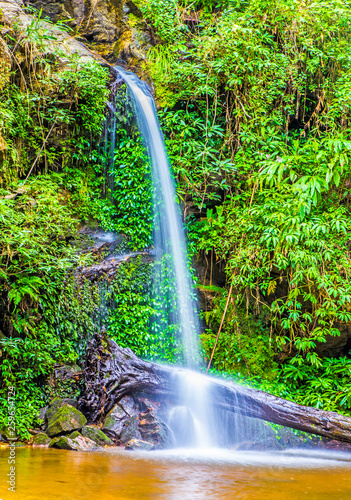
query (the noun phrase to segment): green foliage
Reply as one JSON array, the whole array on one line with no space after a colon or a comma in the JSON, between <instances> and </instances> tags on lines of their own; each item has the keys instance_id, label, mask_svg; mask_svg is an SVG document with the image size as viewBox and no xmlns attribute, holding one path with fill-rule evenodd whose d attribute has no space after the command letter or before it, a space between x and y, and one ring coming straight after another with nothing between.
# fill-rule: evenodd
<instances>
[{"instance_id":1,"label":"green foliage","mask_svg":"<svg viewBox=\"0 0 351 500\"><path fill-rule=\"evenodd\" d=\"M124 84L116 96L116 112L115 116L116 122L116 142L113 161L109 169L109 173L113 178L114 187L112 195L116 209L116 216L114 220L114 228L116 232L120 232L126 235L130 241L131 248L142 249L151 245L152 219L152 195L150 169L145 151L135 124L134 112Z\"/></svg>"},{"instance_id":2,"label":"green foliage","mask_svg":"<svg viewBox=\"0 0 351 500\"><path fill-rule=\"evenodd\" d=\"M300 404L310 406L314 406L319 409L338 412L346 415L351 416L351 391L350 374L351 360L344 357L338 359L330 358L324 358L320 366L316 367L305 363L300 359L294 358L290 362L275 370L275 377L270 379L259 377L251 377L250 379L236 372L232 375L241 383L250 385L283 398L294 401Z\"/></svg>"},{"instance_id":3,"label":"green foliage","mask_svg":"<svg viewBox=\"0 0 351 500\"><path fill-rule=\"evenodd\" d=\"M196 110L192 104L185 109L171 110L166 109L160 113L161 124L167 136L166 143L172 166L179 183L177 192L181 199L185 198L187 194L191 193L194 203L201 209L207 203L219 202L221 198L220 192L229 188L229 181L233 180L234 168L233 163L222 155L221 147L225 131L225 122L220 119L215 123L214 116L210 115L204 117L200 110Z\"/></svg>"},{"instance_id":4,"label":"green foliage","mask_svg":"<svg viewBox=\"0 0 351 500\"><path fill-rule=\"evenodd\" d=\"M68 272L78 266L90 264L90 255L77 253L77 248L71 242L76 236L78 221L64 204L64 196L58 187L63 175L56 175L37 177L18 189L13 185L14 194L4 191L0 200L0 247L2 251L0 261L0 326L1 374L1 397L5 399L8 386L15 386L17 393L18 434L26 437L26 430L33 420L39 407L43 405L50 392L45 383L55 364L74 362L84 349L86 340L93 332L94 326L91 318L99 300L97 294L83 282L78 284L73 276L69 277Z\"/></svg>"},{"instance_id":5,"label":"green foliage","mask_svg":"<svg viewBox=\"0 0 351 500\"><path fill-rule=\"evenodd\" d=\"M6 28L3 37L11 53L10 72L7 79L7 85L0 88L0 318L0 396L1 410L0 427L6 426L6 409L7 387L14 386L16 390L17 430L20 437L28 437L27 429L34 425L38 411L56 391L48 385L49 376L57 363L71 364L84 352L86 341L94 331L93 314L100 301L96 290L82 280L79 284L73 273L78 266L91 264L92 259L90 255L77 252L81 240L77 232L80 222L95 216L99 221L106 218L105 204L99 202L102 182L98 143L102 130L108 93L108 71L96 62L82 64L77 56L67 56L57 39L64 26L54 27L42 22L40 12L24 30L14 25ZM62 56L68 64L62 67Z\"/></svg>"},{"instance_id":6,"label":"green foliage","mask_svg":"<svg viewBox=\"0 0 351 500\"><path fill-rule=\"evenodd\" d=\"M179 347L172 331L167 328L167 321L159 317L162 313L159 302L159 297L153 294L151 285L153 264L143 263L141 257L137 258L125 263L120 268L117 276L113 282L113 289L108 294L113 302L108 319L108 334L121 346L130 348L141 357L153 360L162 360L173 362L177 360Z\"/></svg>"},{"instance_id":7,"label":"green foliage","mask_svg":"<svg viewBox=\"0 0 351 500\"><path fill-rule=\"evenodd\" d=\"M232 296L214 359L215 368L261 377L261 383L275 392L303 403L344 412L349 410L348 381L330 367L338 366L339 360L322 359L323 344L349 327L351 317L350 256L350 96L349 77L351 69L350 46L350 1L315 2L250 0L243 2L178 2L174 11L162 12L163 2L155 0L151 3L139 2L140 7L162 41L150 50L147 65L155 84L156 95L162 107L161 118L167 137L167 145L179 182L178 195L196 206L199 212L188 220L192 255L212 253L215 262L225 261L228 286L232 285ZM205 315L208 327L203 336L203 344L208 357L213 346L226 301L225 293L219 292L214 301L214 309ZM172 31L172 41L161 27L163 18ZM300 370L302 378L293 379L294 370ZM329 390L324 390L321 380L325 380Z\"/></svg>"},{"instance_id":8,"label":"green foliage","mask_svg":"<svg viewBox=\"0 0 351 500\"><path fill-rule=\"evenodd\" d=\"M225 323L219 338L212 367L219 371L236 372L246 376L256 376L271 379L275 378L274 371L278 366L274 359L274 351L267 327L263 318L256 318L252 315L248 316L245 311L238 309L233 297L227 309ZM204 313L208 328L201 336L205 357L209 360L214 346L217 332L224 312L227 296L221 289L215 298L213 310Z\"/></svg>"}]
</instances>

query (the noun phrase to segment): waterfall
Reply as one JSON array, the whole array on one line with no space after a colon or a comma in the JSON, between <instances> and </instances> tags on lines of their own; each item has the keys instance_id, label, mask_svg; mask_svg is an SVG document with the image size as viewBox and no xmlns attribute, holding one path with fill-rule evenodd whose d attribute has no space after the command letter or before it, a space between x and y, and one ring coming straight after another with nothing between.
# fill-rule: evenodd
<instances>
[{"instance_id":1,"label":"waterfall","mask_svg":"<svg viewBox=\"0 0 351 500\"><path fill-rule=\"evenodd\" d=\"M156 274L155 279L158 294L162 296L162 302L172 324L180 331L184 363L187 368L195 369L200 367L201 361L199 342L199 334L200 328L192 281L189 269L186 242L180 209L176 201L176 191L170 163L166 152L164 139L159 123L154 100L146 84L135 75L117 66L116 69L126 83L133 101L139 130L147 152L151 166L153 186L154 223L154 246L156 257ZM212 421L207 412L207 395L205 378L200 373L188 370L179 374L174 380L179 392L179 407L173 409L170 415L170 425L173 429L175 437L175 445L204 446L212 445L211 435ZM167 296L161 284L165 281L174 287L174 293Z\"/></svg>"}]
</instances>

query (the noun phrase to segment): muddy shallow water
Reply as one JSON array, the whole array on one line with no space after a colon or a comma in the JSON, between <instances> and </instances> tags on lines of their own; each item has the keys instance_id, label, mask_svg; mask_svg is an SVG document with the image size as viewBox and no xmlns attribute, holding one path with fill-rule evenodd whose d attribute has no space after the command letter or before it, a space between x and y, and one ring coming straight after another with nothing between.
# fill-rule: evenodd
<instances>
[{"instance_id":1,"label":"muddy shallow water","mask_svg":"<svg viewBox=\"0 0 351 500\"><path fill-rule=\"evenodd\" d=\"M125 452L118 449L86 453L36 448L17 448L16 453L16 493L7 492L6 479L9 470L7 449L0 450L0 499L37 500L179 500L242 500L252 499L259 500L301 500L351 500L351 454L290 451L272 454L251 452L233 452L213 449L206 451L177 450L166 452Z\"/></svg>"}]
</instances>

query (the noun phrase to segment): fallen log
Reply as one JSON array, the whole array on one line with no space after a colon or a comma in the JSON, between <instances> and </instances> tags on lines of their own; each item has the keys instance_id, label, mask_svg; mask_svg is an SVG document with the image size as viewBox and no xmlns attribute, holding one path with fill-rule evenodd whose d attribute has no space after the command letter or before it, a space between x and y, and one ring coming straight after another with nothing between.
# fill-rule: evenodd
<instances>
[{"instance_id":1,"label":"fallen log","mask_svg":"<svg viewBox=\"0 0 351 500\"><path fill-rule=\"evenodd\" d=\"M129 349L123 349L107 337L106 332L96 335L89 345L84 372L84 395L80 401L80 407L93 423L102 419L121 398L127 395L144 395L148 397L168 400L176 404L179 396L174 379L182 373L181 369L160 364L148 362L139 358ZM256 418L302 431L329 438L351 443L351 418L337 413L300 405L258 390L245 387L210 376L208 380L210 394L209 403L220 409L246 416Z\"/></svg>"}]
</instances>

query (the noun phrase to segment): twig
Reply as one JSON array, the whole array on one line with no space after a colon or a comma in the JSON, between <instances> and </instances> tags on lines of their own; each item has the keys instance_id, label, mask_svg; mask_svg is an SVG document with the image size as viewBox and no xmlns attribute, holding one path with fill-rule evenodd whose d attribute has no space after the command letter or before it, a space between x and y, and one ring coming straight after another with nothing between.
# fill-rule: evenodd
<instances>
[{"instance_id":1,"label":"twig","mask_svg":"<svg viewBox=\"0 0 351 500\"><path fill-rule=\"evenodd\" d=\"M228 306L232 291L233 285L231 285L225 307L223 315L221 321L219 329L217 335L216 339L215 344L212 351L210 360L207 367L206 374L209 371L213 358L217 345L222 328L223 324L227 311Z\"/></svg>"},{"instance_id":2,"label":"twig","mask_svg":"<svg viewBox=\"0 0 351 500\"><path fill-rule=\"evenodd\" d=\"M43 150L48 139L52 132L54 127L56 124L56 120L55 120L49 132L44 140L43 144L29 172L22 185L22 186L26 183L34 168L38 161Z\"/></svg>"}]
</instances>

